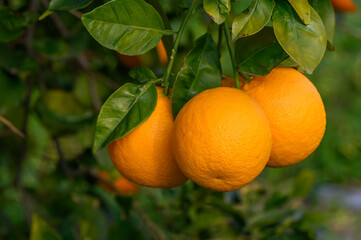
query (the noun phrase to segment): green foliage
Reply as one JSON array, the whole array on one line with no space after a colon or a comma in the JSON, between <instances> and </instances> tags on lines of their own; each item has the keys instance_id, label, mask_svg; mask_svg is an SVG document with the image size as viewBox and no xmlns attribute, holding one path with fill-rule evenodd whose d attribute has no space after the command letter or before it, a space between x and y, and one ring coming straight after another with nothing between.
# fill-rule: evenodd
<instances>
[{"instance_id":1,"label":"green foliage","mask_svg":"<svg viewBox=\"0 0 361 240\"><path fill-rule=\"evenodd\" d=\"M218 24L222 24L228 17L231 10L231 1L229 0L203 0L203 3L205 11L206 11L213 20L215 22Z\"/></svg>"},{"instance_id":2,"label":"green foliage","mask_svg":"<svg viewBox=\"0 0 361 240\"><path fill-rule=\"evenodd\" d=\"M103 105L98 118L95 136L93 151L96 152L102 147L104 147L111 142L124 136L143 122L149 117L155 108L157 101L157 91L154 84L151 81L142 85L137 85L129 83L125 84L112 94Z\"/></svg>"},{"instance_id":3,"label":"green foliage","mask_svg":"<svg viewBox=\"0 0 361 240\"><path fill-rule=\"evenodd\" d=\"M169 60L174 42L169 34L177 36L177 32L190 5L191 1L148 0L79 1L69 0L51 0L48 8L39 1L38 9L31 8L31 0L0 1L0 115L27 136L23 139L0 120L0 239L243 239L336 239L330 231L348 227L358 229L351 223L360 221L351 210L337 211L318 199L317 195L323 183L360 184L361 150L361 111L360 60L354 56L360 47L356 29L361 28L360 14L338 16L339 27L335 30L335 16L330 0L312 0L308 6L307 1L239 1L203 0L203 7L199 4L186 25L170 74L170 87L173 88L172 107L175 114L193 96L206 89L220 86L222 74L229 76L233 74L232 63L223 40L218 39L218 25L226 22L236 24L231 31L235 38L235 61L238 71L251 75L264 75L277 66L301 67L314 74L310 77L318 88L325 103L328 119L327 131L321 145L308 160L286 169L266 169L256 181L238 191L227 193L212 192L189 182L180 187L166 190L143 188L134 196L127 197L109 192L103 188L93 174L100 170L108 171L113 178L119 177L106 151L101 149L108 143L128 133L147 119L155 108L157 96L155 85L163 84L165 66L159 66L155 47L161 39L167 47ZM151 64L130 70L119 61L114 50L129 55L143 55ZM48 10L61 11L34 24L39 14ZM334 44L338 51L328 54L318 67L326 48L326 38L329 50ZM69 13L69 9L80 9L76 14L83 14L83 22Z\"/></svg>"},{"instance_id":4,"label":"green foliage","mask_svg":"<svg viewBox=\"0 0 361 240\"><path fill-rule=\"evenodd\" d=\"M72 10L84 8L89 5L92 1L93 0L51 0L49 4L49 8L47 8L51 11L62 10Z\"/></svg>"},{"instance_id":5,"label":"green foliage","mask_svg":"<svg viewBox=\"0 0 361 240\"><path fill-rule=\"evenodd\" d=\"M248 74L255 75L266 75L274 68L282 63L288 56L278 42L271 27L266 27L256 34L252 36L245 38L238 39L235 44L235 60L237 64L238 69L243 72Z\"/></svg>"},{"instance_id":6,"label":"green foliage","mask_svg":"<svg viewBox=\"0 0 361 240\"><path fill-rule=\"evenodd\" d=\"M302 21L303 23L307 25L310 24L311 16L311 7L307 0L289 0L292 6L295 10Z\"/></svg>"},{"instance_id":7,"label":"green foliage","mask_svg":"<svg viewBox=\"0 0 361 240\"><path fill-rule=\"evenodd\" d=\"M0 6L0 42L5 42L10 41L19 37L31 24L35 22L36 18L36 15L29 13L16 14L11 11L10 9Z\"/></svg>"},{"instance_id":8,"label":"green foliage","mask_svg":"<svg viewBox=\"0 0 361 240\"><path fill-rule=\"evenodd\" d=\"M285 2L279 2L276 7L272 18L275 34L279 42L285 51L310 74L313 72L322 59L325 52L327 43L325 29L321 19L318 15L317 12L311 9L311 19L309 25L306 25L300 20L295 11L292 10L290 5Z\"/></svg>"},{"instance_id":9,"label":"green foliage","mask_svg":"<svg viewBox=\"0 0 361 240\"><path fill-rule=\"evenodd\" d=\"M60 235L53 229L42 219L37 215L33 215L32 219L32 223L30 240L60 240L62 239Z\"/></svg>"},{"instance_id":10,"label":"green foliage","mask_svg":"<svg viewBox=\"0 0 361 240\"><path fill-rule=\"evenodd\" d=\"M139 55L144 53L155 47L160 40L164 33L164 26L161 18L157 12L153 7L142 0L113 0L95 9L91 12L83 15L82 20L85 26L89 32L98 42L104 46L117 51L122 54L129 55Z\"/></svg>"},{"instance_id":11,"label":"green foliage","mask_svg":"<svg viewBox=\"0 0 361 240\"><path fill-rule=\"evenodd\" d=\"M221 80L222 76L220 63L216 45L210 34L207 33L198 39L197 40L193 49L186 57L183 67L179 72L175 81L171 100L173 117L175 117L186 102L199 93L207 89L213 88L221 86Z\"/></svg>"},{"instance_id":12,"label":"green foliage","mask_svg":"<svg viewBox=\"0 0 361 240\"><path fill-rule=\"evenodd\" d=\"M270 21L275 4L274 0L256 0L252 2L251 6L242 13L235 17L232 26L232 33L233 39L249 36L254 34L258 32L265 27L268 22Z\"/></svg>"}]
</instances>

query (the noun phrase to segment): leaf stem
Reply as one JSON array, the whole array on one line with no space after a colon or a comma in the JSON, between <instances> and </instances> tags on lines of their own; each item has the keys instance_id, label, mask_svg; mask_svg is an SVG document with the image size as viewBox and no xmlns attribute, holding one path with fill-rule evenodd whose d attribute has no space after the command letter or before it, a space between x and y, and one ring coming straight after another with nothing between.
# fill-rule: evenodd
<instances>
[{"instance_id":1,"label":"leaf stem","mask_svg":"<svg viewBox=\"0 0 361 240\"><path fill-rule=\"evenodd\" d=\"M221 57L222 43L223 29L222 30L223 26L224 25L219 25L218 38L218 42L217 49L219 57Z\"/></svg>"},{"instance_id":2,"label":"leaf stem","mask_svg":"<svg viewBox=\"0 0 361 240\"><path fill-rule=\"evenodd\" d=\"M163 86L165 86L165 90L164 92L168 97L169 91L169 80L172 69L174 62L175 57L180 41L182 35L189 19L191 17L192 13L196 7L198 2L198 0L193 0L193 1L184 18L179 29L170 58L166 71L163 78Z\"/></svg>"},{"instance_id":3,"label":"leaf stem","mask_svg":"<svg viewBox=\"0 0 361 240\"><path fill-rule=\"evenodd\" d=\"M232 64L234 74L235 86L238 89L240 89L240 86L238 73L235 62L234 55L234 49L231 38L227 22L226 20L223 24L223 27L226 39L227 45L229 52Z\"/></svg>"}]
</instances>

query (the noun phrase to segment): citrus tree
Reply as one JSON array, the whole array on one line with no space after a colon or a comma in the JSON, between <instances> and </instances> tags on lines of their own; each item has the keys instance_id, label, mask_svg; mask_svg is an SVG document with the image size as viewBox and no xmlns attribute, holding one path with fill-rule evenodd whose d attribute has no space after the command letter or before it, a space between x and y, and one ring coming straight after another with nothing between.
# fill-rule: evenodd
<instances>
[{"instance_id":1,"label":"citrus tree","mask_svg":"<svg viewBox=\"0 0 361 240\"><path fill-rule=\"evenodd\" d=\"M311 171L303 170L295 177L285 193L276 188L270 190L253 181L265 167L287 167L302 161L318 147L325 131L326 114L319 92L306 76L312 74L322 60L326 51L334 51L335 10L354 11L356 6L351 2L340 6L340 1L320 0L191 0L170 1L162 0L120 0L102 1L82 0L0 1L0 118L7 140L1 141L7 150L0 158L5 160L1 168L4 192L0 220L7 223L0 227L0 237L19 239L109 239L129 238L150 239L228 238L243 239L316 239L316 231L327 231L320 226L322 216L304 210L302 201L308 194L315 180Z\"/></svg>"}]
</instances>

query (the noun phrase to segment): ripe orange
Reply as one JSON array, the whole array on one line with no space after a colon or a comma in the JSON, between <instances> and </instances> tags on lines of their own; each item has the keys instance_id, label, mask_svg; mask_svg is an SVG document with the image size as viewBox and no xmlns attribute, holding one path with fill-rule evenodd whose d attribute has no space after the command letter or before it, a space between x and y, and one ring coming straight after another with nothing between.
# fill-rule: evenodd
<instances>
[{"instance_id":1,"label":"ripe orange","mask_svg":"<svg viewBox=\"0 0 361 240\"><path fill-rule=\"evenodd\" d=\"M141 60L139 56L130 56L117 53L118 60L127 68L134 68L139 66L143 66L145 65Z\"/></svg>"},{"instance_id":2,"label":"ripe orange","mask_svg":"<svg viewBox=\"0 0 361 240\"><path fill-rule=\"evenodd\" d=\"M357 10L357 6L354 4L352 0L331 0L331 2L335 10L341 12L353 12Z\"/></svg>"},{"instance_id":3,"label":"ripe orange","mask_svg":"<svg viewBox=\"0 0 361 240\"><path fill-rule=\"evenodd\" d=\"M256 102L241 90L233 88L223 87L206 90L192 98L180 111L175 120L175 128L172 147L178 166L187 177L196 183L204 187L219 191L232 191L240 188L249 183L258 176L265 166L269 158L271 149L271 133L268 120L264 112Z\"/></svg>"},{"instance_id":4,"label":"ripe orange","mask_svg":"<svg viewBox=\"0 0 361 240\"><path fill-rule=\"evenodd\" d=\"M326 116L324 106L321 98L316 88L304 75L292 68L275 68L271 73L266 76L261 77L257 76L244 86L244 90L253 98L257 101L265 112L270 122L272 134L272 150L270 160L267 165L271 167L283 167L292 165L304 159L312 153L318 146L323 137L326 124Z\"/></svg>"},{"instance_id":5,"label":"ripe orange","mask_svg":"<svg viewBox=\"0 0 361 240\"><path fill-rule=\"evenodd\" d=\"M226 76L222 76L221 86L224 87L235 87L235 83L234 78L228 77ZM241 86L244 84L244 80L240 75L239 77L240 84Z\"/></svg>"},{"instance_id":6,"label":"ripe orange","mask_svg":"<svg viewBox=\"0 0 361 240\"><path fill-rule=\"evenodd\" d=\"M158 98L156 108L149 118L139 126L124 137L117 140L108 145L108 152L114 164L121 174L131 181L137 184L151 187L164 188L171 188L182 184L188 180L180 171L174 159L171 148L171 138L174 127L174 123L171 109L170 100L162 94L163 90L157 86Z\"/></svg>"},{"instance_id":7,"label":"ripe orange","mask_svg":"<svg viewBox=\"0 0 361 240\"><path fill-rule=\"evenodd\" d=\"M156 48L159 60L162 65L166 65L168 62L168 58L167 53L162 40L159 40L161 41L157 44Z\"/></svg>"},{"instance_id":8,"label":"ripe orange","mask_svg":"<svg viewBox=\"0 0 361 240\"><path fill-rule=\"evenodd\" d=\"M113 181L114 186L116 187L120 194L121 193L123 195L130 195L135 194L138 190L138 186L132 182L127 179L123 177L119 177Z\"/></svg>"},{"instance_id":9,"label":"ripe orange","mask_svg":"<svg viewBox=\"0 0 361 240\"><path fill-rule=\"evenodd\" d=\"M98 170L97 173L100 176L106 180L110 181L110 174L107 172L102 170ZM110 192L114 191L113 190L110 186L102 181L99 180L96 182L100 185L106 190Z\"/></svg>"}]
</instances>

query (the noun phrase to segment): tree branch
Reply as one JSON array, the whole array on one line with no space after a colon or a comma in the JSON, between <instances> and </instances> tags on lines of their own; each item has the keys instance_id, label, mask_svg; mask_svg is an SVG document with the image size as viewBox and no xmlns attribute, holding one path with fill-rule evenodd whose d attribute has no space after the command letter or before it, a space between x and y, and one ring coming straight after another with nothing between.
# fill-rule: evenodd
<instances>
[{"instance_id":1,"label":"tree branch","mask_svg":"<svg viewBox=\"0 0 361 240\"><path fill-rule=\"evenodd\" d=\"M0 122L1 122L5 125L14 133L22 138L26 138L25 137L24 133L14 126L11 122L1 115L0 116Z\"/></svg>"}]
</instances>

